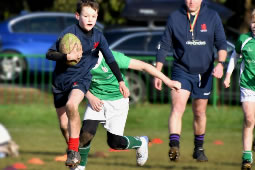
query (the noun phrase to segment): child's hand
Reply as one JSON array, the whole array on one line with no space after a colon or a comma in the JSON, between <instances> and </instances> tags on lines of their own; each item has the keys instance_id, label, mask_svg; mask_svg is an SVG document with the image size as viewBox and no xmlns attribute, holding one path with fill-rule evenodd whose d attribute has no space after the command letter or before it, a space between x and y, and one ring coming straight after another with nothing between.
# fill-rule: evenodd
<instances>
[{"instance_id":1,"label":"child's hand","mask_svg":"<svg viewBox=\"0 0 255 170\"><path fill-rule=\"evenodd\" d=\"M230 86L231 78L231 74L229 73L227 73L223 83L225 88L231 87Z\"/></svg>"},{"instance_id":2,"label":"child's hand","mask_svg":"<svg viewBox=\"0 0 255 170\"><path fill-rule=\"evenodd\" d=\"M103 103L104 105L103 101L102 101L98 98L88 91L86 94L87 95L85 95L89 102L93 110L97 111L98 112L102 109Z\"/></svg>"},{"instance_id":3,"label":"child's hand","mask_svg":"<svg viewBox=\"0 0 255 170\"><path fill-rule=\"evenodd\" d=\"M98 112L102 109L103 103L102 101L95 96L89 99L90 106L91 104L92 109Z\"/></svg>"},{"instance_id":4,"label":"child's hand","mask_svg":"<svg viewBox=\"0 0 255 170\"><path fill-rule=\"evenodd\" d=\"M75 44L73 48L69 54L67 56L67 60L70 61L76 61L78 63L80 60L82 56L83 51L81 50L83 49L79 49L77 44Z\"/></svg>"},{"instance_id":5,"label":"child's hand","mask_svg":"<svg viewBox=\"0 0 255 170\"><path fill-rule=\"evenodd\" d=\"M162 80L158 78L154 78L154 87L158 90L162 90ZM170 88L171 88L171 87L170 86Z\"/></svg>"},{"instance_id":6,"label":"child's hand","mask_svg":"<svg viewBox=\"0 0 255 170\"><path fill-rule=\"evenodd\" d=\"M223 83L225 88L231 87L230 86L230 78L228 78L226 77Z\"/></svg>"},{"instance_id":7,"label":"child's hand","mask_svg":"<svg viewBox=\"0 0 255 170\"><path fill-rule=\"evenodd\" d=\"M181 89L181 83L178 81L171 80L172 81L168 81L166 84L167 86L173 90L177 90Z\"/></svg>"},{"instance_id":8,"label":"child's hand","mask_svg":"<svg viewBox=\"0 0 255 170\"><path fill-rule=\"evenodd\" d=\"M130 93L128 88L126 86L124 82L125 81L120 81L119 84L119 88L121 93L124 97L125 98L129 97Z\"/></svg>"}]
</instances>

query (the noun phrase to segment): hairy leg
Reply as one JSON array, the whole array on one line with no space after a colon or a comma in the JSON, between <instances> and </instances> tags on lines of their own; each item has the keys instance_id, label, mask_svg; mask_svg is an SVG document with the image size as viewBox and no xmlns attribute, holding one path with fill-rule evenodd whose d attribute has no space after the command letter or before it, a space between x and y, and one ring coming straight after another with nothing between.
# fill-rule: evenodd
<instances>
[{"instance_id":1,"label":"hairy leg","mask_svg":"<svg viewBox=\"0 0 255 170\"><path fill-rule=\"evenodd\" d=\"M188 98L189 98L190 92L186 90L180 89L178 92L174 90L171 91L172 105L171 114L170 112L169 121L169 134L181 134L182 122L182 117L184 113L186 106Z\"/></svg>"},{"instance_id":2,"label":"hairy leg","mask_svg":"<svg viewBox=\"0 0 255 170\"><path fill-rule=\"evenodd\" d=\"M195 135L200 135L205 134L206 126L206 109L208 101L208 99L194 99L192 103L192 107L194 116L193 124L194 132Z\"/></svg>"}]
</instances>

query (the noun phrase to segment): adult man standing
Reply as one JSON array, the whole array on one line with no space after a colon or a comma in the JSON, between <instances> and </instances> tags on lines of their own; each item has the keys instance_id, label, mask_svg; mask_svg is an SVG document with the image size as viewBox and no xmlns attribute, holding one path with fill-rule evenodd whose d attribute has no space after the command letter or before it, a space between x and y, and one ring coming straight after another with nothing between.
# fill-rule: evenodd
<instances>
[{"instance_id":1,"label":"adult man standing","mask_svg":"<svg viewBox=\"0 0 255 170\"><path fill-rule=\"evenodd\" d=\"M170 49L173 49L174 58L171 79L181 82L182 86L179 92L171 91L172 105L169 121L169 137L170 141L169 144L170 148L169 153L169 157L171 161L177 161L179 158L179 145L182 123L182 117L190 95L192 98L192 106L194 117L193 125L194 131L194 146L193 158L199 161L208 161L203 148L206 125L206 109L212 86L212 82L213 76L217 78L221 78L223 74L223 66L227 53L226 39L223 26L219 16L215 11L208 9L205 3L200 0L185 0L185 4L178 10L172 13L169 18L167 24L166 29L163 35L158 48L156 69L161 70L167 53ZM216 47L218 54L218 63L214 68L214 47ZM155 88L161 91L162 81L156 78L155 81Z\"/></svg>"}]
</instances>

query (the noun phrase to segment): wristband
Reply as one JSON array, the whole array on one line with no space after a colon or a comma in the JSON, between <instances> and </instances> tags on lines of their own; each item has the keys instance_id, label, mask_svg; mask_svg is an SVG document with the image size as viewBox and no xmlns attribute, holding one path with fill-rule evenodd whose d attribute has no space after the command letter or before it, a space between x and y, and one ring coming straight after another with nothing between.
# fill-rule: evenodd
<instances>
[{"instance_id":1,"label":"wristband","mask_svg":"<svg viewBox=\"0 0 255 170\"><path fill-rule=\"evenodd\" d=\"M219 61L217 62L223 65L224 68L225 62L223 61Z\"/></svg>"}]
</instances>

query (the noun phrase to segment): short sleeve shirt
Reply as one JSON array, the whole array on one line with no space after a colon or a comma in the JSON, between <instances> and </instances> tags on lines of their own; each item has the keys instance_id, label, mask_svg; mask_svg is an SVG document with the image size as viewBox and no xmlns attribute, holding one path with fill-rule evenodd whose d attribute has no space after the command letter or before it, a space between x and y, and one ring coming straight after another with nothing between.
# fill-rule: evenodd
<instances>
[{"instance_id":1,"label":"short sleeve shirt","mask_svg":"<svg viewBox=\"0 0 255 170\"><path fill-rule=\"evenodd\" d=\"M252 37L252 35L250 31L249 33L243 34L241 34L235 45L235 49L237 53L242 54L242 59L244 63L244 68L242 68L240 76L240 86L245 88L250 89L255 91L255 78L254 80L255 74L255 39L253 38L245 44L245 45L241 51L242 45L247 38Z\"/></svg>"},{"instance_id":2,"label":"short sleeve shirt","mask_svg":"<svg viewBox=\"0 0 255 170\"><path fill-rule=\"evenodd\" d=\"M91 70L92 78L92 80L89 91L98 98L102 100L115 100L119 99L123 97L119 90L119 85L118 81L106 63L104 58L100 55L98 62L95 67ZM123 72L124 69L128 69L130 62L131 58L128 57L121 53L112 51L114 57L118 65L121 70L123 79L125 82L126 86L128 86L127 80L125 78Z\"/></svg>"}]
</instances>

